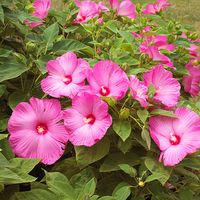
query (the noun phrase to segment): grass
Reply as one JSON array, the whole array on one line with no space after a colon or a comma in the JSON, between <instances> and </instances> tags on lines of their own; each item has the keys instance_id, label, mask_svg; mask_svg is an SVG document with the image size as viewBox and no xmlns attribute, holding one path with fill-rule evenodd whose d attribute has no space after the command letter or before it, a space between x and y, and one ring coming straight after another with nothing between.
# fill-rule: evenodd
<instances>
[{"instance_id":1,"label":"grass","mask_svg":"<svg viewBox=\"0 0 200 200\"><path fill-rule=\"evenodd\" d=\"M190 25L199 33L200 33L200 13L199 15L200 7L200 0L169 0L169 4L170 2L172 5L172 6L167 8L167 14L171 15L169 16L171 17L182 23ZM151 3L157 1L155 0L133 0L133 2L147 3Z\"/></svg>"}]
</instances>

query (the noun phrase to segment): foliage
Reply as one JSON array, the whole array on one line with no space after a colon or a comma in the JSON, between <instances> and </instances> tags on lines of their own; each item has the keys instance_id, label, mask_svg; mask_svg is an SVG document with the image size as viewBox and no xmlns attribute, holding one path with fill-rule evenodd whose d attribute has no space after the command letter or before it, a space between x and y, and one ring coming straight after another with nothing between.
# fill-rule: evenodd
<instances>
[{"instance_id":1,"label":"foliage","mask_svg":"<svg viewBox=\"0 0 200 200\"><path fill-rule=\"evenodd\" d=\"M23 22L27 19L34 21L38 19L29 16L31 2L23 0L1 0L0 5L0 123L0 199L15 200L44 200L48 199L73 200L147 200L152 199L181 200L200 199L200 193L199 189L200 179L199 173L200 165L199 152L191 155L178 165L174 167L166 167L158 161L159 151L155 144L151 139L148 128L148 117L160 115L171 117L176 117L172 111L167 111L160 108L154 110L143 108L127 94L125 98L117 102L110 98L102 99L109 104L109 112L113 118L113 123L102 140L91 147L74 147L69 143L64 154L60 160L51 166L42 165L38 159L15 158L8 143L8 137L7 122L17 104L28 100L32 97L43 98L48 96L42 92L40 85L41 80L46 76L46 62L69 51L73 51L80 57L88 61L91 67L100 60L111 60L115 62L129 75L136 75L141 78L144 73L156 64L145 55L139 52L139 46L142 42L140 38L134 38L131 32L141 32L147 25L152 27L150 34L162 34L168 36L168 43L176 45L175 51L166 53L174 63L177 70L173 72L177 80L182 81L183 76L187 74L185 66L189 61L189 53L187 49L192 41L179 37L183 33L189 34L191 38L191 32L186 25L182 25L178 22L165 16L160 13L156 15L143 15L141 11L143 4L136 4L138 16L135 20L124 17L117 16L114 11L102 14L104 20L104 24L99 24L95 18L83 24L72 24L78 11L73 0L63 1L63 10L52 7L43 25L32 29ZM179 104L190 108L200 115L200 97L191 98L182 88ZM71 100L62 97L61 102L64 108L71 106ZM26 191L27 184L29 189ZM149 93L153 93L153 89Z\"/></svg>"}]
</instances>

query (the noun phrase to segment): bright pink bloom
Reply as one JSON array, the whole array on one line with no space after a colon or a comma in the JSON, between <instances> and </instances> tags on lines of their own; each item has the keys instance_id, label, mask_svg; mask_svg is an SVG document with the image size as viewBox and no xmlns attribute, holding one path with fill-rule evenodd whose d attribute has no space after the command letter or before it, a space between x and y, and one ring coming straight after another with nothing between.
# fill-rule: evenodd
<instances>
[{"instance_id":1,"label":"bright pink bloom","mask_svg":"<svg viewBox=\"0 0 200 200\"><path fill-rule=\"evenodd\" d=\"M191 43L190 48L188 48L190 55L195 57L198 56L199 52L199 46L195 45L196 44L192 44Z\"/></svg>"},{"instance_id":2,"label":"bright pink bloom","mask_svg":"<svg viewBox=\"0 0 200 200\"><path fill-rule=\"evenodd\" d=\"M150 86L152 83L156 90L154 97L154 100L163 104L167 106L168 107L173 107L177 105L180 95L180 88L181 88L179 83L173 76L171 72L166 70L160 65L156 66L144 74L144 81L146 85L146 86Z\"/></svg>"},{"instance_id":3,"label":"bright pink bloom","mask_svg":"<svg viewBox=\"0 0 200 200\"><path fill-rule=\"evenodd\" d=\"M193 66L193 64L194 60L193 60L187 64L186 67L188 69L189 73L189 75L184 77L183 79L183 83L185 91L191 94L191 96L198 96L200 91L200 63L199 65L199 66ZM200 60L198 61L200 62Z\"/></svg>"},{"instance_id":4,"label":"bright pink bloom","mask_svg":"<svg viewBox=\"0 0 200 200\"><path fill-rule=\"evenodd\" d=\"M60 158L64 152L65 146L68 140L68 136L64 126L60 121L61 121L63 117L60 104L58 100L50 99L44 99L30 98L30 104L26 102L23 102L17 105L10 118L8 124L8 129L10 134L9 141L13 151L17 156L25 158L39 158L45 164L52 164L56 162Z\"/></svg>"},{"instance_id":5,"label":"bright pink bloom","mask_svg":"<svg viewBox=\"0 0 200 200\"><path fill-rule=\"evenodd\" d=\"M90 0L81 1L77 0L75 2L77 6L78 8L79 6L79 11L76 18L74 22L77 23L85 23L89 20L93 18L98 17L101 13L103 11L107 11L109 10L102 2L98 3L98 4Z\"/></svg>"},{"instance_id":6,"label":"bright pink bloom","mask_svg":"<svg viewBox=\"0 0 200 200\"><path fill-rule=\"evenodd\" d=\"M133 74L130 78L130 87L131 91L130 91L133 98L134 99L135 99L139 102L142 107L146 107L148 106L148 102L147 101L148 97L147 95L148 89L145 84L141 81L139 81L139 79L134 75Z\"/></svg>"},{"instance_id":7,"label":"bright pink bloom","mask_svg":"<svg viewBox=\"0 0 200 200\"><path fill-rule=\"evenodd\" d=\"M157 0L157 1L156 3L147 5L143 11L144 14L154 14L158 13L166 8L167 7L172 5L168 3L167 4L167 0Z\"/></svg>"},{"instance_id":8,"label":"bright pink bloom","mask_svg":"<svg viewBox=\"0 0 200 200\"><path fill-rule=\"evenodd\" d=\"M121 3L117 0L109 0L110 2L111 7L116 10L117 10L117 14L121 16L125 16L131 19L135 19L136 17L136 7L132 2L131 0L123 0Z\"/></svg>"},{"instance_id":9,"label":"bright pink bloom","mask_svg":"<svg viewBox=\"0 0 200 200\"><path fill-rule=\"evenodd\" d=\"M102 96L113 97L118 100L122 99L125 95L128 89L129 85L129 80L126 74L117 64L113 62L108 60L103 60L105 61L100 61L95 65L93 69L89 70L87 79L91 88L92 91L99 96Z\"/></svg>"},{"instance_id":10,"label":"bright pink bloom","mask_svg":"<svg viewBox=\"0 0 200 200\"><path fill-rule=\"evenodd\" d=\"M103 101L98 96L84 92L79 95L76 96L72 101L72 108L64 111L64 122L66 129L69 133L69 139L72 144L76 146L82 146L80 145L88 146L88 147L92 146L96 143L103 138L106 133L107 129L111 126L112 122L112 117L109 115L108 110L108 105Z\"/></svg>"},{"instance_id":11,"label":"bright pink bloom","mask_svg":"<svg viewBox=\"0 0 200 200\"><path fill-rule=\"evenodd\" d=\"M165 166L173 166L177 164L183 160L187 154L195 153L200 147L200 117L196 113L191 110L187 108L181 107L183 108L178 108L175 112L177 118L166 117L162 116L158 116L150 117L149 123L151 136L154 141L158 146L161 151L160 157L160 161L163 161Z\"/></svg>"},{"instance_id":12,"label":"bright pink bloom","mask_svg":"<svg viewBox=\"0 0 200 200\"><path fill-rule=\"evenodd\" d=\"M75 54L71 52L69 52L54 60L50 60L47 64L47 70L49 74L46 78L42 80L41 85L43 91L51 96L58 98L64 96L72 98L79 92L80 88L84 85L86 76L86 72L88 71L89 65L85 60L79 58L79 60Z\"/></svg>"},{"instance_id":13,"label":"bright pink bloom","mask_svg":"<svg viewBox=\"0 0 200 200\"><path fill-rule=\"evenodd\" d=\"M158 61L165 65L166 65L171 68L175 69L174 65L173 64L169 58L160 52L160 50L164 49L169 51L173 51L174 49L174 45L172 44L168 44L167 41L167 36L159 35L157 36L148 36L146 37L144 42L140 45L140 52L147 54L153 61Z\"/></svg>"},{"instance_id":14,"label":"bright pink bloom","mask_svg":"<svg viewBox=\"0 0 200 200\"><path fill-rule=\"evenodd\" d=\"M33 2L34 12L33 11L32 16L36 17L42 20L38 22L31 22L28 20L25 21L25 23L29 25L32 28L39 26L43 24L43 19L45 19L47 17L49 10L51 7L51 0L35 0L34 4Z\"/></svg>"}]
</instances>

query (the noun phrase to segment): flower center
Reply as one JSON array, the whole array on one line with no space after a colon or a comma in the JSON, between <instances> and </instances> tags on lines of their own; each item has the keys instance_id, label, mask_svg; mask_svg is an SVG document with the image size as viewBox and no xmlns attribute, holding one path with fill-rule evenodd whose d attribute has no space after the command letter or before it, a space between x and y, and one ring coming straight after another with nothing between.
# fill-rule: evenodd
<instances>
[{"instance_id":1,"label":"flower center","mask_svg":"<svg viewBox=\"0 0 200 200\"><path fill-rule=\"evenodd\" d=\"M99 91L102 96L106 96L110 94L110 91L108 87L102 86L101 87L100 91Z\"/></svg>"},{"instance_id":2,"label":"flower center","mask_svg":"<svg viewBox=\"0 0 200 200\"><path fill-rule=\"evenodd\" d=\"M95 119L94 115L90 114L88 116L83 119L83 121L87 124L91 124L91 125L95 122L96 118Z\"/></svg>"},{"instance_id":3,"label":"flower center","mask_svg":"<svg viewBox=\"0 0 200 200\"><path fill-rule=\"evenodd\" d=\"M64 75L66 76L62 79L65 84L68 84L72 82L72 78L71 75Z\"/></svg>"},{"instance_id":4,"label":"flower center","mask_svg":"<svg viewBox=\"0 0 200 200\"><path fill-rule=\"evenodd\" d=\"M170 139L170 143L173 145L178 145L179 144L181 139L180 136L172 134L171 133Z\"/></svg>"},{"instance_id":5,"label":"flower center","mask_svg":"<svg viewBox=\"0 0 200 200\"><path fill-rule=\"evenodd\" d=\"M48 126L47 128L46 124L40 124L36 126L37 133L41 135L43 135L47 133L48 129Z\"/></svg>"}]
</instances>

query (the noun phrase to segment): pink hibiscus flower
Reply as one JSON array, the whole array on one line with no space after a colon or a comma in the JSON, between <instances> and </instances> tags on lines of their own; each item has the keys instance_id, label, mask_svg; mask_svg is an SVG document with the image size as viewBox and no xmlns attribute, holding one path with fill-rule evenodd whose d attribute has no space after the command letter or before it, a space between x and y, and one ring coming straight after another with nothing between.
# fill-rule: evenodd
<instances>
[{"instance_id":1,"label":"pink hibiscus flower","mask_svg":"<svg viewBox=\"0 0 200 200\"><path fill-rule=\"evenodd\" d=\"M88 75L87 79L89 83L90 87L93 92L99 96L102 96L113 97L117 100L118 100L122 99L125 95L128 89L129 85L129 80L126 74L118 65L113 62L108 60L103 60L105 61L99 61L94 67L94 68L88 71Z\"/></svg>"},{"instance_id":2,"label":"pink hibiscus flower","mask_svg":"<svg viewBox=\"0 0 200 200\"><path fill-rule=\"evenodd\" d=\"M130 89L132 90L130 90L132 97L138 101L139 101L139 102L142 107L146 107L148 106L148 102L147 101L148 97L147 95L148 89L145 84L141 81L139 81L139 79L134 75L133 74L130 78Z\"/></svg>"},{"instance_id":3,"label":"pink hibiscus flower","mask_svg":"<svg viewBox=\"0 0 200 200\"><path fill-rule=\"evenodd\" d=\"M167 7L172 5L168 3L167 4L167 0L157 0L157 2L153 4L149 4L144 8L143 13L146 14L154 14L158 13L166 8Z\"/></svg>"},{"instance_id":4,"label":"pink hibiscus flower","mask_svg":"<svg viewBox=\"0 0 200 200\"><path fill-rule=\"evenodd\" d=\"M155 88L156 91L154 96L154 100L157 102L159 102L167 106L168 107L173 107L177 105L180 95L180 88L181 88L179 83L173 76L171 72L166 70L160 65L156 66L144 74L144 81L146 85L146 86L150 86L151 83Z\"/></svg>"},{"instance_id":5,"label":"pink hibiscus flower","mask_svg":"<svg viewBox=\"0 0 200 200\"><path fill-rule=\"evenodd\" d=\"M78 93L80 89L85 83L84 81L86 77L86 72L88 71L89 65L85 60L79 58L79 60L75 54L71 52L68 52L54 60L50 60L47 64L47 70L49 75L44 79L42 80L41 85L43 91L51 96L58 98L64 96L72 98Z\"/></svg>"},{"instance_id":6,"label":"pink hibiscus flower","mask_svg":"<svg viewBox=\"0 0 200 200\"><path fill-rule=\"evenodd\" d=\"M198 96L200 91L200 68L197 66L193 66L194 60L193 60L187 64L186 67L188 69L189 73L189 75L184 77L183 79L183 83L185 91L191 94L191 96Z\"/></svg>"},{"instance_id":7,"label":"pink hibiscus flower","mask_svg":"<svg viewBox=\"0 0 200 200\"><path fill-rule=\"evenodd\" d=\"M117 10L117 14L121 16L125 16L131 19L135 19L137 14L136 13L136 6L133 4L131 0L123 0L121 3L117 0L109 0L110 2L111 7L116 10Z\"/></svg>"},{"instance_id":8,"label":"pink hibiscus flower","mask_svg":"<svg viewBox=\"0 0 200 200\"><path fill-rule=\"evenodd\" d=\"M63 124L60 122L63 117L60 104L58 100L50 99L43 99L31 98L30 103L24 102L17 105L12 114L9 120L8 125L8 130L10 134L9 141L13 151L17 156L25 158L37 158L41 159L41 162L45 164L52 164L60 158L64 152L65 146L68 140L68 135Z\"/></svg>"},{"instance_id":9,"label":"pink hibiscus flower","mask_svg":"<svg viewBox=\"0 0 200 200\"><path fill-rule=\"evenodd\" d=\"M43 24L43 19L45 19L47 17L49 10L51 7L51 0L35 0L34 4L33 2L34 13L33 11L32 16L36 17L42 20L38 22L31 22L28 20L27 20L24 22L32 28L39 26Z\"/></svg>"},{"instance_id":10,"label":"pink hibiscus flower","mask_svg":"<svg viewBox=\"0 0 200 200\"><path fill-rule=\"evenodd\" d=\"M200 117L194 112L187 108L181 107L183 108L178 108L175 112L177 118L166 117L162 116L157 116L151 117L149 121L150 131L151 136L154 141L158 146L161 151L160 157L160 161L164 161L163 162L165 166L173 166L177 164L183 160L187 155L196 152L200 147Z\"/></svg>"},{"instance_id":11,"label":"pink hibiscus flower","mask_svg":"<svg viewBox=\"0 0 200 200\"><path fill-rule=\"evenodd\" d=\"M161 63L166 65L171 68L175 69L174 65L173 64L169 58L160 52L160 50L164 49L169 51L173 51L174 49L174 45L172 44L168 44L167 41L167 36L159 35L157 36L148 36L146 37L144 42L140 45L140 52L147 54L153 61L157 61L161 62Z\"/></svg>"},{"instance_id":12,"label":"pink hibiscus flower","mask_svg":"<svg viewBox=\"0 0 200 200\"><path fill-rule=\"evenodd\" d=\"M188 49L191 56L197 57L199 53L199 46L195 45L196 44L191 44L189 48L186 49Z\"/></svg>"},{"instance_id":13,"label":"pink hibiscus flower","mask_svg":"<svg viewBox=\"0 0 200 200\"><path fill-rule=\"evenodd\" d=\"M101 2L98 3L98 4L90 0L81 1L77 0L74 0L78 8L79 6L79 11L75 20L74 23L85 23L89 20L93 18L98 17L101 13L103 11L108 11L109 9Z\"/></svg>"},{"instance_id":14,"label":"pink hibiscus flower","mask_svg":"<svg viewBox=\"0 0 200 200\"><path fill-rule=\"evenodd\" d=\"M108 110L108 105L97 96L93 94L90 94L86 92L85 92L78 95L72 100L72 108L64 111L64 122L66 129L69 133L69 139L72 144L76 146L82 146L80 145L88 146L88 147L92 146L96 143L103 138L106 133L107 129L111 126L112 122L112 117L109 115Z\"/></svg>"}]
</instances>

